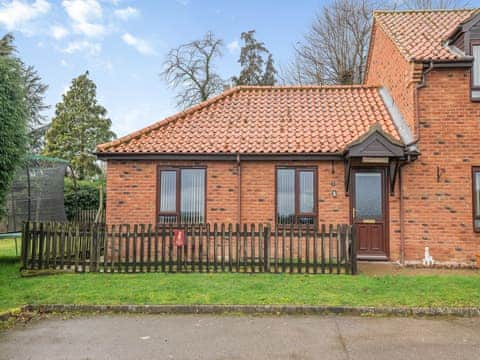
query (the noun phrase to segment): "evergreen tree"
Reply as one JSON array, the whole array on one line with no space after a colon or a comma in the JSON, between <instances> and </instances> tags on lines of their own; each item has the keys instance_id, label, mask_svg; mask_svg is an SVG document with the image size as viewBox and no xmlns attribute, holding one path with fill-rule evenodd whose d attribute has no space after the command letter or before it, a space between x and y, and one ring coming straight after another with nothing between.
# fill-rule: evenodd
<instances>
[{"instance_id":1,"label":"evergreen tree","mask_svg":"<svg viewBox=\"0 0 480 360\"><path fill-rule=\"evenodd\" d=\"M29 140L29 150L32 154L40 152L43 143L43 139L46 129L48 129L48 124L45 124L45 119L43 112L50 107L44 104L44 98L48 86L42 83L42 79L34 67L24 64L19 58L15 56L16 49L13 43L14 39L12 34L7 34L0 39L0 57L8 57L18 62L22 79L22 85L24 89L25 99L28 111L28 117L27 128Z\"/></svg>"},{"instance_id":2,"label":"evergreen tree","mask_svg":"<svg viewBox=\"0 0 480 360\"><path fill-rule=\"evenodd\" d=\"M8 33L1 38L0 39L0 56L12 56L12 55L15 51L15 47L13 46L13 42L14 38L12 34Z\"/></svg>"},{"instance_id":3,"label":"evergreen tree","mask_svg":"<svg viewBox=\"0 0 480 360\"><path fill-rule=\"evenodd\" d=\"M97 103L96 94L96 85L88 76L88 71L73 80L69 89L63 96L62 101L56 105L55 116L52 120L52 124L46 135L45 154L65 159L69 161L75 175L80 179L94 176L100 172L99 168L96 163L96 158L93 153L98 144L112 140L116 136L111 130L111 120L106 117L107 113L106 109Z\"/></svg>"},{"instance_id":4,"label":"evergreen tree","mask_svg":"<svg viewBox=\"0 0 480 360\"><path fill-rule=\"evenodd\" d=\"M255 39L255 30L241 33L241 39L243 40L244 44L241 49L239 61L241 67L241 71L238 77L233 77L232 80L235 85L273 85L275 82L275 77L276 71L274 67L272 55L265 46L263 42L260 42ZM268 60L265 62L264 56L268 56Z\"/></svg>"},{"instance_id":5,"label":"evergreen tree","mask_svg":"<svg viewBox=\"0 0 480 360\"><path fill-rule=\"evenodd\" d=\"M5 56L0 56L0 132L1 136L0 147L0 216L5 212L4 208L6 196L10 188L15 171L20 164L25 154L27 145L26 127L27 127L28 112L23 85L21 70L19 63L13 59Z\"/></svg>"},{"instance_id":6,"label":"evergreen tree","mask_svg":"<svg viewBox=\"0 0 480 360\"><path fill-rule=\"evenodd\" d=\"M277 72L274 66L273 56L269 53L265 69L265 71L263 77L263 85L267 85L272 86L274 85L276 81L275 76Z\"/></svg>"}]
</instances>

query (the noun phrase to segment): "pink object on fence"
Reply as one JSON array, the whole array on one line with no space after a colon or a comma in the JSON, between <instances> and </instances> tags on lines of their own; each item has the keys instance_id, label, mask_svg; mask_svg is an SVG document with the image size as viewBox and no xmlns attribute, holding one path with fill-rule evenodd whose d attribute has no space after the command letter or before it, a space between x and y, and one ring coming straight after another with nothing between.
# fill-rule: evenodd
<instances>
[{"instance_id":1,"label":"pink object on fence","mask_svg":"<svg viewBox=\"0 0 480 360\"><path fill-rule=\"evenodd\" d=\"M174 230L174 237L176 246L179 247L184 246L184 238L185 238L184 234L184 230Z\"/></svg>"}]
</instances>

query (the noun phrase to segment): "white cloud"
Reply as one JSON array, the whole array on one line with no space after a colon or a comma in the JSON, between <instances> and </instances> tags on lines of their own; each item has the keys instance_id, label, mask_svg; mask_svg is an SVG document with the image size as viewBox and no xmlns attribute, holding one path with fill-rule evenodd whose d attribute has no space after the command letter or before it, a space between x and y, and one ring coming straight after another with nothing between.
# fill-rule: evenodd
<instances>
[{"instance_id":1,"label":"white cloud","mask_svg":"<svg viewBox=\"0 0 480 360\"><path fill-rule=\"evenodd\" d=\"M60 62L61 66L66 67L68 66L68 64L66 60L62 59Z\"/></svg>"},{"instance_id":2,"label":"white cloud","mask_svg":"<svg viewBox=\"0 0 480 360\"><path fill-rule=\"evenodd\" d=\"M64 52L68 54L72 54L77 52L81 52L86 53L92 56L95 56L99 54L101 50L101 45L98 43L94 43L84 40L82 41L73 41L68 44L66 48L62 50Z\"/></svg>"},{"instance_id":3,"label":"white cloud","mask_svg":"<svg viewBox=\"0 0 480 360\"><path fill-rule=\"evenodd\" d=\"M238 40L234 40L227 44L227 47L230 53L233 53L231 54L238 52L240 50L240 46Z\"/></svg>"},{"instance_id":4,"label":"white cloud","mask_svg":"<svg viewBox=\"0 0 480 360\"><path fill-rule=\"evenodd\" d=\"M94 37L102 35L106 32L106 30L104 26L100 24L86 23L76 23L78 24L74 24L74 29L83 34L89 37Z\"/></svg>"},{"instance_id":5,"label":"white cloud","mask_svg":"<svg viewBox=\"0 0 480 360\"><path fill-rule=\"evenodd\" d=\"M65 37L69 34L69 32L64 26L58 25L54 25L50 27L51 32L51 36L58 40L59 40Z\"/></svg>"},{"instance_id":6,"label":"white cloud","mask_svg":"<svg viewBox=\"0 0 480 360\"><path fill-rule=\"evenodd\" d=\"M36 0L32 3L28 3L20 0L13 0L12 2L3 4L0 8L0 22L8 31L17 30L23 31L22 27L32 20L49 12L51 5L45 0Z\"/></svg>"},{"instance_id":7,"label":"white cloud","mask_svg":"<svg viewBox=\"0 0 480 360\"><path fill-rule=\"evenodd\" d=\"M140 13L138 9L128 6L128 7L120 9L115 10L114 12L115 16L121 19L122 20L127 20L131 18L137 17L139 14Z\"/></svg>"},{"instance_id":8,"label":"white cloud","mask_svg":"<svg viewBox=\"0 0 480 360\"><path fill-rule=\"evenodd\" d=\"M74 30L87 36L92 37L103 35L106 31L105 27L101 22L103 14L102 8L100 4L97 0L64 0L62 4L69 17L73 22L72 26Z\"/></svg>"},{"instance_id":9,"label":"white cloud","mask_svg":"<svg viewBox=\"0 0 480 360\"><path fill-rule=\"evenodd\" d=\"M155 52L152 46L145 40L138 38L134 36L129 33L125 33L122 37L122 40L127 44L133 47L140 53L146 55L150 55L155 54Z\"/></svg>"},{"instance_id":10,"label":"white cloud","mask_svg":"<svg viewBox=\"0 0 480 360\"><path fill-rule=\"evenodd\" d=\"M190 4L190 0L174 0L181 5L186 6L188 6Z\"/></svg>"}]
</instances>

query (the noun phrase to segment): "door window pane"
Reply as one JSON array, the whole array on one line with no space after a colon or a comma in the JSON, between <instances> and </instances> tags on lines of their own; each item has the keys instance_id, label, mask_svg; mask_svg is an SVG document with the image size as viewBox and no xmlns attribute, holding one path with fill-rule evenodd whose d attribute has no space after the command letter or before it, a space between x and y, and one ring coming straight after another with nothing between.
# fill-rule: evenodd
<instances>
[{"instance_id":1,"label":"door window pane","mask_svg":"<svg viewBox=\"0 0 480 360\"><path fill-rule=\"evenodd\" d=\"M380 173L355 173L355 195L356 215L356 219L360 220L365 219L378 219L383 217L382 198L382 177Z\"/></svg>"},{"instance_id":2,"label":"door window pane","mask_svg":"<svg viewBox=\"0 0 480 360\"><path fill-rule=\"evenodd\" d=\"M277 224L289 224L293 223L295 215L295 169L277 169Z\"/></svg>"},{"instance_id":3,"label":"door window pane","mask_svg":"<svg viewBox=\"0 0 480 360\"><path fill-rule=\"evenodd\" d=\"M314 173L311 171L301 171L299 174L299 209L300 213L314 213Z\"/></svg>"},{"instance_id":4,"label":"door window pane","mask_svg":"<svg viewBox=\"0 0 480 360\"><path fill-rule=\"evenodd\" d=\"M171 213L176 212L176 171L161 171L160 200L160 212L164 213L169 212Z\"/></svg>"},{"instance_id":5,"label":"door window pane","mask_svg":"<svg viewBox=\"0 0 480 360\"><path fill-rule=\"evenodd\" d=\"M474 174L475 176L475 192L474 196L475 200L475 209L476 217L480 217L480 171L479 171ZM476 226L480 228L480 223Z\"/></svg>"},{"instance_id":6,"label":"door window pane","mask_svg":"<svg viewBox=\"0 0 480 360\"><path fill-rule=\"evenodd\" d=\"M196 224L203 223L205 219L205 169L182 169L181 174L181 223Z\"/></svg>"},{"instance_id":7,"label":"door window pane","mask_svg":"<svg viewBox=\"0 0 480 360\"><path fill-rule=\"evenodd\" d=\"M472 55L474 59L473 64L472 70L473 72L473 85L476 86L480 86L480 46L476 45L472 47Z\"/></svg>"}]
</instances>

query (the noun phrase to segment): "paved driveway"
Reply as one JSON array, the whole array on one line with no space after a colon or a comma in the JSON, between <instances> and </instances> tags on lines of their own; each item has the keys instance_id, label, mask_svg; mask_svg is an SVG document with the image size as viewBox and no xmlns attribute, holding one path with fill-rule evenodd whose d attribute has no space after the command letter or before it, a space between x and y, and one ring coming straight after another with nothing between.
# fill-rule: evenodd
<instances>
[{"instance_id":1,"label":"paved driveway","mask_svg":"<svg viewBox=\"0 0 480 360\"><path fill-rule=\"evenodd\" d=\"M480 319L433 320L402 318L372 318L333 316L304 316L269 317L184 315L180 316L128 315L111 315L107 316L82 317L65 320L53 318L8 330L0 334L0 359L216 359L403 359L480 359Z\"/></svg>"}]
</instances>

